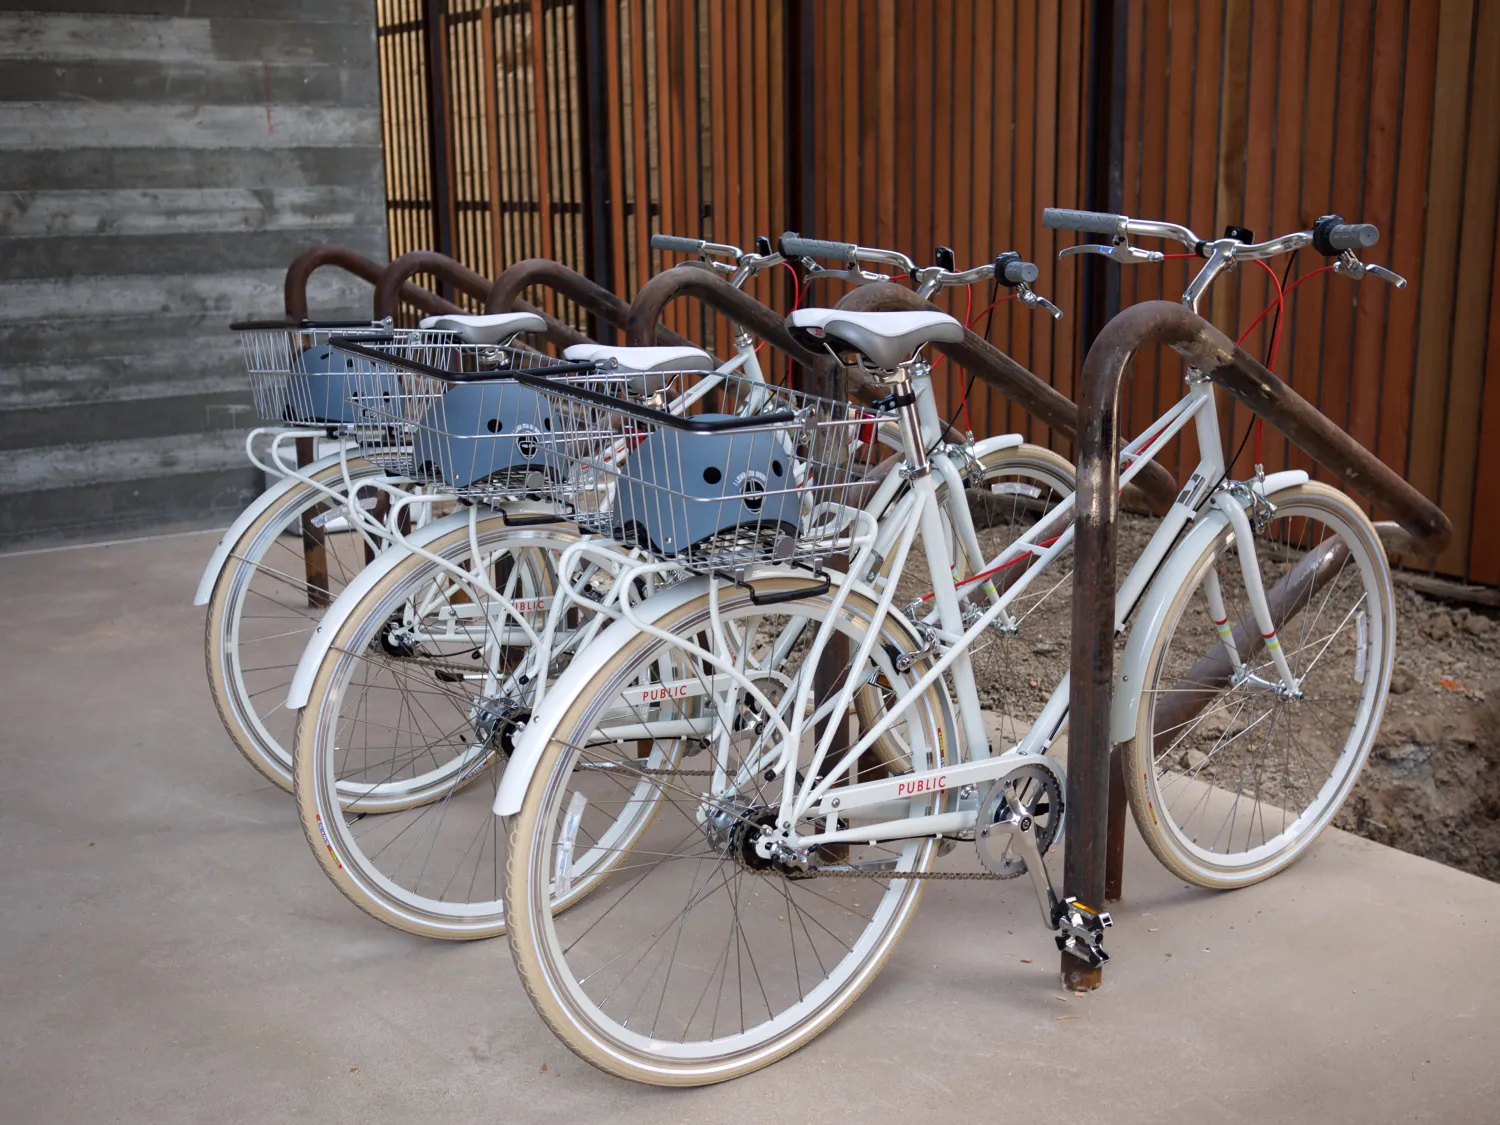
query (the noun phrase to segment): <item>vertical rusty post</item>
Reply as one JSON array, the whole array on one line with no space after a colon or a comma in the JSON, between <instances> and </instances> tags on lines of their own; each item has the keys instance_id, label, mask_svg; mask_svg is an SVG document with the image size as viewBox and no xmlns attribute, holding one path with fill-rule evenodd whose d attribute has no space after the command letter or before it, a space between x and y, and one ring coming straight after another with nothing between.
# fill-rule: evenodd
<instances>
[{"instance_id":1,"label":"vertical rusty post","mask_svg":"<svg viewBox=\"0 0 1500 1125\"><path fill-rule=\"evenodd\" d=\"M308 605L315 609L325 608L331 603L325 529L312 521L326 505L317 505L301 515L301 533L304 556L304 566ZM315 438L296 438L297 461L299 468L304 468L316 459Z\"/></svg>"},{"instance_id":2,"label":"vertical rusty post","mask_svg":"<svg viewBox=\"0 0 1500 1125\"><path fill-rule=\"evenodd\" d=\"M1115 527L1118 509L1117 410L1119 375L1109 380L1108 358L1097 353L1110 351L1103 339L1096 341L1084 365L1080 388L1074 564L1068 770L1069 808L1064 863L1064 893L1098 909L1105 899L1109 827L1110 765L1109 718L1113 671L1116 559ZM1094 989L1102 983L1102 972L1064 951L1061 966L1062 984L1071 989Z\"/></svg>"}]
</instances>

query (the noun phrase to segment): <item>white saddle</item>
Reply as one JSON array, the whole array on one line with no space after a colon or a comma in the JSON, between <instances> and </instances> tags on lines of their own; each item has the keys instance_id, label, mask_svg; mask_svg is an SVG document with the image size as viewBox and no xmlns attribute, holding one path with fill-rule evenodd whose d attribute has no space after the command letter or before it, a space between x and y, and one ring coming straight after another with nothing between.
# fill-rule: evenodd
<instances>
[{"instance_id":1,"label":"white saddle","mask_svg":"<svg viewBox=\"0 0 1500 1125\"><path fill-rule=\"evenodd\" d=\"M793 311L787 321L793 328L810 330L812 335L832 337L866 356L880 370L893 370L922 346L935 342L961 342L966 330L958 320L942 312L921 310L872 312L858 312L824 308L807 308Z\"/></svg>"},{"instance_id":2,"label":"white saddle","mask_svg":"<svg viewBox=\"0 0 1500 1125\"><path fill-rule=\"evenodd\" d=\"M716 365L709 353L694 347L620 347L589 343L571 345L565 349L564 358L576 362L594 362L640 374L664 372L713 370Z\"/></svg>"},{"instance_id":3,"label":"white saddle","mask_svg":"<svg viewBox=\"0 0 1500 1125\"><path fill-rule=\"evenodd\" d=\"M452 331L469 344L496 345L507 343L521 332L544 332L547 324L542 317L534 313L511 312L479 315L463 314L448 314L424 318L419 324L419 328Z\"/></svg>"}]
</instances>

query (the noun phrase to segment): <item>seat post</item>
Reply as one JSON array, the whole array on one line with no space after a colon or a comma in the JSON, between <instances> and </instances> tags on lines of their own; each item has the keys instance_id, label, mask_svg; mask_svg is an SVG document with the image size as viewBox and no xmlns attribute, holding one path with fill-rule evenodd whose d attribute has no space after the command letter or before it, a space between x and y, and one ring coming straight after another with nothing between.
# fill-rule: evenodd
<instances>
[{"instance_id":1,"label":"seat post","mask_svg":"<svg viewBox=\"0 0 1500 1125\"><path fill-rule=\"evenodd\" d=\"M927 454L917 397L918 386L913 381L910 365L904 364L894 370L883 374L882 382L892 391L889 400L896 410L905 449L906 464L902 471L908 480L927 475L932 470ZM925 373L926 367L924 363L920 374Z\"/></svg>"}]
</instances>

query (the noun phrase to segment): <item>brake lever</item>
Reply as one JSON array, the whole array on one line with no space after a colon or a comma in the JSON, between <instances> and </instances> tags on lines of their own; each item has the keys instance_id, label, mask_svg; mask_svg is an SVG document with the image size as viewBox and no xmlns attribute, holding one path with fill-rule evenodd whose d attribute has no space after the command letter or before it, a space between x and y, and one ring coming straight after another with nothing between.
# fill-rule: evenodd
<instances>
[{"instance_id":1,"label":"brake lever","mask_svg":"<svg viewBox=\"0 0 1500 1125\"><path fill-rule=\"evenodd\" d=\"M868 271L857 266L831 269L823 266L811 258L804 257L797 260L803 265L809 280L813 277L834 278L845 280L861 285L894 280L891 275Z\"/></svg>"},{"instance_id":2,"label":"brake lever","mask_svg":"<svg viewBox=\"0 0 1500 1125\"><path fill-rule=\"evenodd\" d=\"M1054 320L1062 318L1064 314L1061 309L1056 306L1046 298L1035 292L1025 282L1016 286L1017 295L1021 302L1029 308L1043 310L1049 313Z\"/></svg>"},{"instance_id":3,"label":"brake lever","mask_svg":"<svg viewBox=\"0 0 1500 1125\"><path fill-rule=\"evenodd\" d=\"M1407 284L1406 279L1385 267L1361 262L1352 250L1345 250L1333 266L1334 271L1342 274L1356 281L1368 274L1385 281L1400 289L1405 288Z\"/></svg>"},{"instance_id":4,"label":"brake lever","mask_svg":"<svg viewBox=\"0 0 1500 1125\"><path fill-rule=\"evenodd\" d=\"M1127 240L1120 239L1109 245L1090 243L1083 243L1063 248L1057 257L1062 258L1072 255L1093 253L1108 257L1120 264L1159 263L1165 260L1164 252L1141 250L1129 244Z\"/></svg>"}]
</instances>

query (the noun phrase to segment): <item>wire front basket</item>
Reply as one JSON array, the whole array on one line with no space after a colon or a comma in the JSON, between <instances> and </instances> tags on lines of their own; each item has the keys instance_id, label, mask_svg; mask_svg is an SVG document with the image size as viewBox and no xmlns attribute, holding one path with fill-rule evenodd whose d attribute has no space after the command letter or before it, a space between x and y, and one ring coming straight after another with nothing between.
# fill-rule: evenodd
<instances>
[{"instance_id":1,"label":"wire front basket","mask_svg":"<svg viewBox=\"0 0 1500 1125\"><path fill-rule=\"evenodd\" d=\"M579 526L693 570L734 572L756 562L800 563L818 569L826 559L855 550L871 526L858 513L883 450L877 439L878 425L892 415L770 384L750 377L709 371L639 374L614 370L560 380L522 373L517 380L539 391L548 404L552 431L548 445L554 477L567 482L567 497Z\"/></svg>"},{"instance_id":2,"label":"wire front basket","mask_svg":"<svg viewBox=\"0 0 1500 1125\"><path fill-rule=\"evenodd\" d=\"M350 402L356 419L350 431L363 456L390 472L454 495L490 501L509 498L557 499L560 484L545 445L554 425L544 397L514 381L517 371L564 374L595 371L594 364L570 364L526 349L452 341L421 346L419 356L401 339L388 337L384 339L334 339L333 346L349 363Z\"/></svg>"},{"instance_id":3,"label":"wire front basket","mask_svg":"<svg viewBox=\"0 0 1500 1125\"><path fill-rule=\"evenodd\" d=\"M341 428L355 422L347 381L355 362L332 346L335 337L351 340L382 341L412 359L425 361L456 338L451 330L395 329L389 320L381 322L359 321L246 322L230 325L239 334L254 405L262 420L270 423Z\"/></svg>"}]
</instances>

